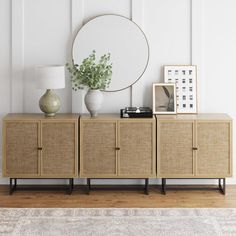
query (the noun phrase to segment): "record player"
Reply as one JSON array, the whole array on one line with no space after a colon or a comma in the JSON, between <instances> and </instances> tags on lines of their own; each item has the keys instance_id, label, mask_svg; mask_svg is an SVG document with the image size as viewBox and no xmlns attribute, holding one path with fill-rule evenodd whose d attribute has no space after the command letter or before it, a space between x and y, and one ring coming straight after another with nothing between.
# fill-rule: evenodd
<instances>
[{"instance_id":1,"label":"record player","mask_svg":"<svg viewBox=\"0 0 236 236\"><path fill-rule=\"evenodd\" d=\"M153 117L152 110L151 108L147 107L126 107L125 109L121 109L120 112L120 117L123 118L151 118Z\"/></svg>"}]
</instances>

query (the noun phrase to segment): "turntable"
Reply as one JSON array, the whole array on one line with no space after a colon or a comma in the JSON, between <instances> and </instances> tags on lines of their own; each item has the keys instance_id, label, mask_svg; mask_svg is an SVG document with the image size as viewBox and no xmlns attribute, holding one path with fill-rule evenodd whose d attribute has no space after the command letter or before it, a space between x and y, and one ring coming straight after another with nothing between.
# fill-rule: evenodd
<instances>
[{"instance_id":1,"label":"turntable","mask_svg":"<svg viewBox=\"0 0 236 236\"><path fill-rule=\"evenodd\" d=\"M120 112L120 117L123 118L151 118L153 117L152 110L151 108L147 107L126 107L125 109L121 109Z\"/></svg>"}]
</instances>

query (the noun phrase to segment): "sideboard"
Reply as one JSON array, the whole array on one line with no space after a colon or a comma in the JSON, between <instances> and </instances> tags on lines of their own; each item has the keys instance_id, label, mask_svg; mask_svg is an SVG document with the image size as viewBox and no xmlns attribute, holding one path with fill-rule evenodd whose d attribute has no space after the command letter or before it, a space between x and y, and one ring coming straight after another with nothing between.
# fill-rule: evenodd
<instances>
[{"instance_id":1,"label":"sideboard","mask_svg":"<svg viewBox=\"0 0 236 236\"><path fill-rule=\"evenodd\" d=\"M165 183L169 179L218 179L219 183L216 188L225 194L226 178L232 176L232 119L226 114L169 115L157 115L152 118L134 119L121 119L118 114L101 114L94 119L87 115L67 114L58 114L53 118L45 118L43 114L8 114L3 121L3 176L10 178L10 194L18 188L17 179L68 179L67 191L71 193L73 189L73 178L87 178L87 188L89 193L92 179L145 179L145 191L148 195L149 178L162 178L162 191L165 195L167 189L172 189Z\"/></svg>"},{"instance_id":2,"label":"sideboard","mask_svg":"<svg viewBox=\"0 0 236 236\"><path fill-rule=\"evenodd\" d=\"M162 188L164 195L166 191L166 179L182 179L186 178L195 179L218 179L219 183L219 189L225 194L225 177L232 177L232 120L227 114L199 114L197 115L188 115L166 116L157 116L157 177L162 178Z\"/></svg>"},{"instance_id":3,"label":"sideboard","mask_svg":"<svg viewBox=\"0 0 236 236\"><path fill-rule=\"evenodd\" d=\"M148 178L156 178L156 122L155 118L141 119L125 119L119 118L119 115L110 115L99 115L96 119L85 115L80 117L80 177L88 179L88 191L91 187L91 179L102 178L136 178L145 179L145 192L148 193Z\"/></svg>"},{"instance_id":4,"label":"sideboard","mask_svg":"<svg viewBox=\"0 0 236 236\"><path fill-rule=\"evenodd\" d=\"M69 179L68 192L71 193L73 186L73 178L78 177L78 115L70 114L59 114L54 118L47 118L42 114L8 114L3 121L3 177L10 177L10 194L17 188L17 179L40 178L51 179Z\"/></svg>"}]
</instances>

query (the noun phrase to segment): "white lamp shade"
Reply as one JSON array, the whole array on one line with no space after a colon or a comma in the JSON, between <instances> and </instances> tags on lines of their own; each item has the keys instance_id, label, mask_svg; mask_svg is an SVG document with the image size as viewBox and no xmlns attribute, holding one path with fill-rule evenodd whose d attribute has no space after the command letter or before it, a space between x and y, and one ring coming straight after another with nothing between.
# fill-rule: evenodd
<instances>
[{"instance_id":1,"label":"white lamp shade","mask_svg":"<svg viewBox=\"0 0 236 236\"><path fill-rule=\"evenodd\" d=\"M64 66L58 65L54 66L37 66L36 69L36 82L37 88L42 89L58 89L65 88L65 70Z\"/></svg>"}]
</instances>

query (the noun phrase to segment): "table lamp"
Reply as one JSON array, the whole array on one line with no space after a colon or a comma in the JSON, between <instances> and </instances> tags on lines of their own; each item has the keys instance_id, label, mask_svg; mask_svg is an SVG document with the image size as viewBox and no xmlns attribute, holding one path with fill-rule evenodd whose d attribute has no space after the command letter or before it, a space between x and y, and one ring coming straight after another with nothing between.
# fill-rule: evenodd
<instances>
[{"instance_id":1,"label":"table lamp","mask_svg":"<svg viewBox=\"0 0 236 236\"><path fill-rule=\"evenodd\" d=\"M46 117L54 117L56 113L60 108L61 104L60 99L57 94L53 93L53 89L58 89L65 88L65 70L64 66L58 65L52 66L37 66L36 69L36 80L37 88L42 89L46 89L46 91L44 95L40 98L39 102L39 106L42 112L44 112Z\"/></svg>"}]
</instances>

